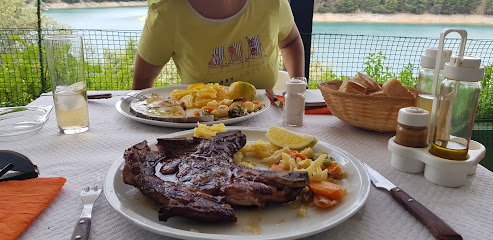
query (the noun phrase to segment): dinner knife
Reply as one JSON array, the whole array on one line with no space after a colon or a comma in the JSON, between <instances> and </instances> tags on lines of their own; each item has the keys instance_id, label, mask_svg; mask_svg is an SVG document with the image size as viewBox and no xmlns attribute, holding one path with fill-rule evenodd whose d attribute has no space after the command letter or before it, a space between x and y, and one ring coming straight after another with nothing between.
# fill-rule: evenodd
<instances>
[{"instance_id":1,"label":"dinner knife","mask_svg":"<svg viewBox=\"0 0 493 240\"><path fill-rule=\"evenodd\" d=\"M88 94L87 97L89 99L102 99L111 98L112 96L112 94L111 93L107 93L105 94Z\"/></svg>"},{"instance_id":2,"label":"dinner knife","mask_svg":"<svg viewBox=\"0 0 493 240\"><path fill-rule=\"evenodd\" d=\"M368 173L372 182L377 188L384 189L390 192L390 193L394 199L426 227L428 228L433 235L438 239L462 239L461 235L457 233L440 218L424 206L401 189L397 187L375 170L368 165L366 163L362 162Z\"/></svg>"},{"instance_id":3,"label":"dinner knife","mask_svg":"<svg viewBox=\"0 0 493 240\"><path fill-rule=\"evenodd\" d=\"M282 109L283 107L283 102L279 101L279 100L273 91L273 90L266 89L265 91L267 96L278 108Z\"/></svg>"}]
</instances>

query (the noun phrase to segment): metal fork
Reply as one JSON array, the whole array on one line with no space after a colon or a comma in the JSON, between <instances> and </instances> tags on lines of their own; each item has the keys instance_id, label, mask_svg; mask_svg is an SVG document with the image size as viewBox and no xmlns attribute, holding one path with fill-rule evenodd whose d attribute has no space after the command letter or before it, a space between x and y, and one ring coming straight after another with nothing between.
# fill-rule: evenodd
<instances>
[{"instance_id":1,"label":"metal fork","mask_svg":"<svg viewBox=\"0 0 493 240\"><path fill-rule=\"evenodd\" d=\"M131 96L129 97L134 98L130 100L136 99L141 100L146 100L148 97L144 95L139 92L131 92L126 95Z\"/></svg>"},{"instance_id":2,"label":"metal fork","mask_svg":"<svg viewBox=\"0 0 493 240\"><path fill-rule=\"evenodd\" d=\"M100 195L102 188L98 187L97 185L92 188L88 187L81 192L80 195L84 207L79 220L77 222L71 239L82 240L87 240L89 236L90 229L91 223L91 218L93 205Z\"/></svg>"}]
</instances>

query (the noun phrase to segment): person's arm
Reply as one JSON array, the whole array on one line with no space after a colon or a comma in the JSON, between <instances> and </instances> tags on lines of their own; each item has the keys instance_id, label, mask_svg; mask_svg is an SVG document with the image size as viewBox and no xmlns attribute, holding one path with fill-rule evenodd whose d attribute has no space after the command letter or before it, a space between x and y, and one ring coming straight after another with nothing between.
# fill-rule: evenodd
<instances>
[{"instance_id":1,"label":"person's arm","mask_svg":"<svg viewBox=\"0 0 493 240\"><path fill-rule=\"evenodd\" d=\"M286 68L291 78L294 77L305 77L305 69L304 48L302 40L300 34L296 25L294 24L290 32L286 38L278 42L278 45L281 51L282 57Z\"/></svg>"},{"instance_id":2,"label":"person's arm","mask_svg":"<svg viewBox=\"0 0 493 240\"><path fill-rule=\"evenodd\" d=\"M161 71L164 66L157 66L149 63L139 56L137 52L133 76L133 84L132 89L137 90L148 88L152 88L154 84L155 79L157 78Z\"/></svg>"}]
</instances>

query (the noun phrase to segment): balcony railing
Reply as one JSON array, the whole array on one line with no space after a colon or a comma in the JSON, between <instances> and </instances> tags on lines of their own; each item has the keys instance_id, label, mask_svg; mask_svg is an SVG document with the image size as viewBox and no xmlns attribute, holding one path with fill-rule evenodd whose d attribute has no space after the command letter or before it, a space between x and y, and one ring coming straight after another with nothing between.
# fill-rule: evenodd
<instances>
[{"instance_id":1,"label":"balcony railing","mask_svg":"<svg viewBox=\"0 0 493 240\"><path fill-rule=\"evenodd\" d=\"M131 88L134 63L137 43L140 37L140 31L75 30L63 30L43 29L39 32L35 29L0 29L0 106L26 105L41 94L50 91L50 85L47 76L47 67L41 39L44 35L57 34L77 34L83 36L85 47L86 77L89 90L122 90ZM390 76L396 76L404 85L415 86L421 57L426 48L438 46L438 39L432 38L326 34L313 33L311 37L311 50L309 62L310 87L315 89L318 82L342 78L346 76L353 76L359 71L364 71L370 74L378 81L383 82ZM481 57L486 70L479 104L476 117L476 123L493 122L493 40L469 39L466 50L467 54ZM161 86L180 83L180 78L172 61L165 66L154 86ZM447 39L446 47L457 51L461 39ZM279 60L279 69L283 68L282 60Z\"/></svg>"}]
</instances>

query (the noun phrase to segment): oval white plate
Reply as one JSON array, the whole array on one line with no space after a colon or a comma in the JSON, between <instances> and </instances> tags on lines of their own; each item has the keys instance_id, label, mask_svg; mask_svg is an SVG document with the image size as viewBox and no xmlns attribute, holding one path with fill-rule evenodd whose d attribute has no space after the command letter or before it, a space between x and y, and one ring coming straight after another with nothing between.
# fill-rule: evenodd
<instances>
[{"instance_id":1,"label":"oval white plate","mask_svg":"<svg viewBox=\"0 0 493 240\"><path fill-rule=\"evenodd\" d=\"M370 188L369 176L359 160L348 153L332 145L319 141L314 147L315 152L326 152L347 170L348 175L342 182L341 186L347 188L347 194L342 202L332 209L318 209L314 207L307 208L306 217L297 217L297 209L290 209L285 205L272 205L263 209L253 208L235 208L238 222L234 223L204 223L183 218L175 217L165 222L158 220L158 206L154 204L144 196L135 187L123 183L122 172L124 161L123 156L115 161L110 168L105 181L105 195L109 203L115 210L138 226L161 235L185 239L222 239L226 240L255 239L293 239L308 236L331 228L345 221L358 211L364 204L369 194ZM266 133L265 129L241 127L227 127L228 130L241 130L247 137L248 142L260 139L267 141L264 137ZM189 137L193 136L193 130L187 130L164 136L167 138L172 137ZM158 140L150 140L148 145L152 146L156 144ZM252 228L258 222L258 228ZM261 229L261 233L256 231Z\"/></svg>"},{"instance_id":2,"label":"oval white plate","mask_svg":"<svg viewBox=\"0 0 493 240\"><path fill-rule=\"evenodd\" d=\"M148 124L158 126L177 128L193 128L197 126L197 123L182 123L168 122L146 119L134 116L130 112L129 106L130 102L129 100L125 100L129 97L124 97L117 101L115 105L117 111L124 116L137 121ZM222 123L226 125L231 124L249 119L265 112L270 105L270 101L266 96L258 93L254 100L259 101L266 106L259 111L245 116L234 118L214 121L201 123L209 125L215 124ZM145 89L139 92L144 95L154 93L164 97L169 97L172 91L176 89L185 90L187 89L189 85L175 85L171 86L167 86L154 88Z\"/></svg>"}]
</instances>

